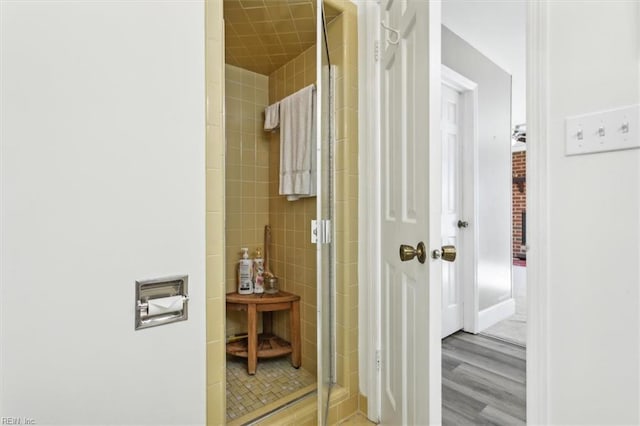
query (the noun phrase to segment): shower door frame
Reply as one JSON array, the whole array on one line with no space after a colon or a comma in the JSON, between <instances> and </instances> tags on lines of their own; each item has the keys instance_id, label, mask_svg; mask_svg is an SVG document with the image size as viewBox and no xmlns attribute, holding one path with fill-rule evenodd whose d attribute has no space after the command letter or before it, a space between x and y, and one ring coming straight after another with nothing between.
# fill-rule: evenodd
<instances>
[{"instance_id":1,"label":"shower door frame","mask_svg":"<svg viewBox=\"0 0 640 426\"><path fill-rule=\"evenodd\" d=\"M316 106L316 136L317 144L316 151L317 167L316 230L318 239L316 245L317 263L316 267L317 281L317 319L316 323L317 343L317 417L319 426L327 423L332 387L335 383L335 359L336 355L335 310L336 297L335 290L335 232L334 219L335 215L334 202L335 195L334 180L334 109L335 93L332 89L334 85L333 75L326 33L327 29L324 17L323 0L316 0ZM328 128L326 133L328 165L323 163L323 116L325 89L327 94L328 105L326 107ZM324 88L323 71L323 47L326 51L328 72L328 87ZM330 342L323 341L326 333ZM328 343L328 347L326 355L323 350ZM320 232L327 230L324 226L328 223L328 232ZM327 290L328 300L323 299ZM324 330L325 325L329 327L328 332ZM329 187L325 189L325 182ZM325 354L329 359L325 361Z\"/></svg>"}]
</instances>

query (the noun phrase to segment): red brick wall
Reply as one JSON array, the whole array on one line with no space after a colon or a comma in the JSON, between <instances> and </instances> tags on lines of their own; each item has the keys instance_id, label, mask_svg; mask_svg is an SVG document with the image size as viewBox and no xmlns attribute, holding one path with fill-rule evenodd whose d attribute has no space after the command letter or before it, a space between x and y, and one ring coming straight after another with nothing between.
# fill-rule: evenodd
<instances>
[{"instance_id":1,"label":"red brick wall","mask_svg":"<svg viewBox=\"0 0 640 426\"><path fill-rule=\"evenodd\" d=\"M512 236L513 256L514 260L518 259L518 254L523 253L522 244L522 211L526 209L526 181L519 183L512 183ZM526 176L526 151L512 153L512 174L513 178L522 178Z\"/></svg>"}]
</instances>

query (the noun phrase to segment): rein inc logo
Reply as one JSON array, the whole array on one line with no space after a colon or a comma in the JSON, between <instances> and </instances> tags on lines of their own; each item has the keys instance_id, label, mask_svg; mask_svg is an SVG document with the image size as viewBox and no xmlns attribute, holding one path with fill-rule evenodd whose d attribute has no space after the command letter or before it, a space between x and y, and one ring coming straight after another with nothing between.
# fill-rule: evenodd
<instances>
[{"instance_id":1,"label":"rein inc logo","mask_svg":"<svg viewBox=\"0 0 640 426\"><path fill-rule=\"evenodd\" d=\"M35 419L27 417L0 417L0 425L35 425L37 424L35 420Z\"/></svg>"}]
</instances>

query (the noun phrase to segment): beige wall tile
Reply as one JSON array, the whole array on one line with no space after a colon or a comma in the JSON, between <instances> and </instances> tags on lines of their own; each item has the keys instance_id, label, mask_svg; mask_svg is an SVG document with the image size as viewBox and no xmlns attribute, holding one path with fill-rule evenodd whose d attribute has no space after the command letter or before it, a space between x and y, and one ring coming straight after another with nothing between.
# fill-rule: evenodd
<instances>
[{"instance_id":1,"label":"beige wall tile","mask_svg":"<svg viewBox=\"0 0 640 426\"><path fill-rule=\"evenodd\" d=\"M315 311L316 304L315 295L316 290L315 263L312 273L305 273L305 260L312 257L315 259L315 246L307 245L306 241L309 237L309 222L305 212L312 209L315 213L316 203L315 198L289 202L279 195L279 133L275 132L270 138L269 149L270 162L268 172L269 188L269 212L274 248L272 255L272 271L279 277L281 289L300 295L302 308ZM315 82L315 62L308 59L316 54L314 45L271 74L268 83L270 104L278 101L310 84L308 77L312 77L311 84ZM315 316L308 316L303 322L301 332L303 343L303 368L315 373L316 345L315 340L316 320ZM285 338L289 338L288 321L283 317L274 319L274 331Z\"/></svg>"},{"instance_id":2,"label":"beige wall tile","mask_svg":"<svg viewBox=\"0 0 640 426\"><path fill-rule=\"evenodd\" d=\"M206 0L206 97L207 113L206 154L207 180L206 191L207 227L206 231L207 257L207 336L207 414L207 424L223 424L225 419L224 376L224 364L219 361L224 358L224 346L222 342L224 331L224 300L222 296L224 289L224 209L224 168L225 146L223 112L225 85L223 81L224 70L222 4L216 0Z\"/></svg>"},{"instance_id":3,"label":"beige wall tile","mask_svg":"<svg viewBox=\"0 0 640 426\"><path fill-rule=\"evenodd\" d=\"M335 218L336 240L336 287L338 298L336 308L336 370L338 383L348 389L350 397L338 404L336 416L338 421L350 416L357 411L359 402L358 393L357 334L357 254L357 213L358 209L357 176L358 135L357 130L357 72L352 72L357 56L357 29L357 19L355 6L351 2L340 0L327 0L330 5L345 11L329 24L329 45L332 62L337 65L336 97L336 134L338 141L335 146L336 166L335 185L336 213ZM353 294L349 289L353 286L356 290Z\"/></svg>"},{"instance_id":4,"label":"beige wall tile","mask_svg":"<svg viewBox=\"0 0 640 426\"><path fill-rule=\"evenodd\" d=\"M236 291L236 270L241 247L248 247L252 256L256 248L263 248L263 230L268 221L268 173L263 165L269 165L268 139L262 135L263 112L268 100L268 77L230 65L225 65L225 78L227 114L226 123L228 128L238 128L237 132L229 131L227 139L226 180L226 254L227 258L226 279L226 292ZM238 334L246 331L246 317L239 312L230 312L227 316L226 336Z\"/></svg>"},{"instance_id":5,"label":"beige wall tile","mask_svg":"<svg viewBox=\"0 0 640 426\"><path fill-rule=\"evenodd\" d=\"M367 397L361 394L359 394L359 399L358 408L359 412L364 413L365 417L368 412L368 401Z\"/></svg>"},{"instance_id":6,"label":"beige wall tile","mask_svg":"<svg viewBox=\"0 0 640 426\"><path fill-rule=\"evenodd\" d=\"M207 425L222 425L225 423L226 413L226 402L224 388L224 381L223 381L207 386Z\"/></svg>"},{"instance_id":7,"label":"beige wall tile","mask_svg":"<svg viewBox=\"0 0 640 426\"><path fill-rule=\"evenodd\" d=\"M350 397L345 401L341 402L338 406L338 416L339 420L347 418L356 413L358 409L358 394Z\"/></svg>"},{"instance_id":8,"label":"beige wall tile","mask_svg":"<svg viewBox=\"0 0 640 426\"><path fill-rule=\"evenodd\" d=\"M224 347L224 343L221 341L216 341L207 343L207 385L223 382L224 378L225 368Z\"/></svg>"},{"instance_id":9,"label":"beige wall tile","mask_svg":"<svg viewBox=\"0 0 640 426\"><path fill-rule=\"evenodd\" d=\"M331 425L335 425L339 422L340 418L338 414L338 406L333 406L329 408L329 410L327 418L327 424Z\"/></svg>"},{"instance_id":10,"label":"beige wall tile","mask_svg":"<svg viewBox=\"0 0 640 426\"><path fill-rule=\"evenodd\" d=\"M224 271L223 259L223 255L217 255L215 256L207 256L206 260L207 282L207 298L218 299L223 297L223 280L221 280L221 275L219 271Z\"/></svg>"}]
</instances>

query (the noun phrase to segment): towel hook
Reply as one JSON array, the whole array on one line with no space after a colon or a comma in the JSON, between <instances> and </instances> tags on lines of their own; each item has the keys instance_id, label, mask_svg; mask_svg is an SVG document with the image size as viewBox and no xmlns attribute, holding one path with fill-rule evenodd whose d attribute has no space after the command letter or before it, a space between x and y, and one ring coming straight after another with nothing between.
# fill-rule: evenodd
<instances>
[{"instance_id":1,"label":"towel hook","mask_svg":"<svg viewBox=\"0 0 640 426\"><path fill-rule=\"evenodd\" d=\"M390 32L395 35L395 39L391 39L390 35L387 35L386 39L388 43L395 45L399 44L400 38L400 32L397 30L386 25L384 21L381 21L381 26L386 30Z\"/></svg>"}]
</instances>

